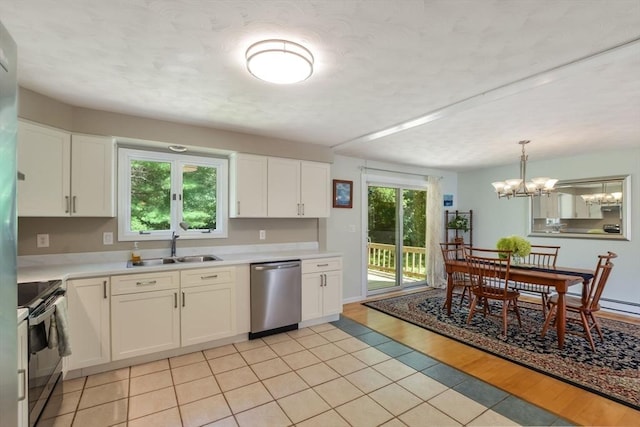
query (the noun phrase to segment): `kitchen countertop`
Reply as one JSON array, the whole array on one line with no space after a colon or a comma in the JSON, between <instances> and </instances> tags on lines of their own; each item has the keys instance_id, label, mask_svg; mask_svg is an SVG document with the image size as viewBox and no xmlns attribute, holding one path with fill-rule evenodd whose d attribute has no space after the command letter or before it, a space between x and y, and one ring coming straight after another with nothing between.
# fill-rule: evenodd
<instances>
[{"instance_id":1,"label":"kitchen countertop","mask_svg":"<svg viewBox=\"0 0 640 427\"><path fill-rule=\"evenodd\" d=\"M17 274L18 283L49 280L61 280L109 275L130 274L174 270L217 267L232 265L300 259L308 259L341 256L341 253L322 251L312 244L298 244L293 247L290 243L283 245L261 245L240 247L188 248L178 251L178 256L213 254L219 257L220 261L197 263L178 263L153 266L133 267L127 267L129 251L121 251L108 253L76 254L68 254L55 256L35 257L19 257L19 264ZM142 259L159 258L167 256L166 251L151 250L147 251L141 250Z\"/></svg>"}]
</instances>

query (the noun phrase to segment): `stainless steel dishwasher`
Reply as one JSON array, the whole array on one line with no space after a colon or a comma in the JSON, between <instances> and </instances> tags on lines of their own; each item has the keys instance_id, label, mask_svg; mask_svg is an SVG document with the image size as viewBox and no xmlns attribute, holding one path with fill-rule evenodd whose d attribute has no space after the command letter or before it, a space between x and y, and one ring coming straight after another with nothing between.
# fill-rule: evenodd
<instances>
[{"instance_id":1,"label":"stainless steel dishwasher","mask_svg":"<svg viewBox=\"0 0 640 427\"><path fill-rule=\"evenodd\" d=\"M301 260L291 260L289 261L251 264L250 286L251 330L249 334L249 339L256 338L298 328L298 324L301 320Z\"/></svg>"}]
</instances>

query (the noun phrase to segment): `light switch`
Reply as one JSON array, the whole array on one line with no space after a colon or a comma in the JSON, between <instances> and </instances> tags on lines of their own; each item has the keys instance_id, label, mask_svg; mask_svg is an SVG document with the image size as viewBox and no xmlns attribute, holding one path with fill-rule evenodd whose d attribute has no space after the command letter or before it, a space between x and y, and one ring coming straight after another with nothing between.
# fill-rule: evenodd
<instances>
[{"instance_id":1,"label":"light switch","mask_svg":"<svg viewBox=\"0 0 640 427\"><path fill-rule=\"evenodd\" d=\"M264 230L260 230L259 233L259 239L261 240L265 240L266 238L266 231Z\"/></svg>"}]
</instances>

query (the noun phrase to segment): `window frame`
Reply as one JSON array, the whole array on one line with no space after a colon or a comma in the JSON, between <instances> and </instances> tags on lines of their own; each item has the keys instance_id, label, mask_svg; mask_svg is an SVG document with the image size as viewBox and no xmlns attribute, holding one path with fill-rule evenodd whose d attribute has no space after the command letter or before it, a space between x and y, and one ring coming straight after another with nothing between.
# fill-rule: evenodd
<instances>
[{"instance_id":1,"label":"window frame","mask_svg":"<svg viewBox=\"0 0 640 427\"><path fill-rule=\"evenodd\" d=\"M224 158L195 155L176 154L125 147L118 147L118 241L142 241L165 240L171 239L173 231L180 235L180 240L224 238L228 238L228 159ZM182 194L182 166L186 164L216 168L216 229L206 230L184 230L178 226L182 219L183 202L181 197L171 201L170 215L171 229L158 231L138 232L131 231L131 160L167 162L171 164L171 194Z\"/></svg>"}]
</instances>

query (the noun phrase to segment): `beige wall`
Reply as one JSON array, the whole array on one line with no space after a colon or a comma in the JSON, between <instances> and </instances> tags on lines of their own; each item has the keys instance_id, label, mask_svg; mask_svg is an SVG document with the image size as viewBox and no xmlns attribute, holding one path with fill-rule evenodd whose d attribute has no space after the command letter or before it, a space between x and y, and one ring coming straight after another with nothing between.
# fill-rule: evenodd
<instances>
[{"instance_id":1,"label":"beige wall","mask_svg":"<svg viewBox=\"0 0 640 427\"><path fill-rule=\"evenodd\" d=\"M26 89L19 88L19 118L63 129L71 132L120 137L129 140L143 140L274 156L329 162L333 162L333 155L329 147L268 138L242 133L189 125L81 108L68 105ZM18 255L30 255L125 250L131 249L132 242L114 242L114 245L102 245L102 233L111 231L117 239L117 218L18 218ZM216 246L319 241L321 245L326 241L325 221L316 219L229 219L229 238L178 241L178 247ZM50 234L50 244L49 248L36 248L36 234ZM141 249L147 249L168 247L168 242L140 242ZM259 240L259 230L266 230L267 240Z\"/></svg>"}]
</instances>

